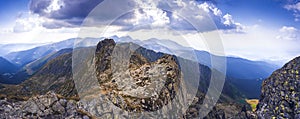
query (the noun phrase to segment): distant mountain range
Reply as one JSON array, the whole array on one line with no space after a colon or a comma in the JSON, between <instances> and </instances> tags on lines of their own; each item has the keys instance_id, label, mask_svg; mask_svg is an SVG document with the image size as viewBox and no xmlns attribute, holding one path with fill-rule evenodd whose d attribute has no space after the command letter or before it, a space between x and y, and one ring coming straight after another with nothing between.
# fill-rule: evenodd
<instances>
[{"instance_id":1,"label":"distant mountain range","mask_svg":"<svg viewBox=\"0 0 300 119\"><path fill-rule=\"evenodd\" d=\"M154 39L154 38L147 40L142 41L138 40L135 40L130 37L121 37L113 36L112 38L116 39L116 42L132 42L140 45L148 49L165 53L173 54L177 56L182 57L189 59L193 59L193 60L197 58L198 62L207 66L211 66L211 57L218 57L209 53L205 51L201 51L193 49L189 47L185 47L173 41L169 40ZM266 78L275 70L279 68L278 66L264 62L260 61L253 61L241 58L231 57L226 57L227 61L227 76L232 78L243 79L262 79ZM15 64L19 66L24 66L38 59L41 59L60 50L67 48L73 48L76 38L67 40L52 44L40 46L35 48L23 51L17 52L13 52L6 55L4 57ZM84 41L85 44L80 45L83 47L87 47L95 45L99 41L104 38L95 39L89 38ZM191 58L191 53L195 54L196 58Z\"/></svg>"},{"instance_id":2,"label":"distant mountain range","mask_svg":"<svg viewBox=\"0 0 300 119\"><path fill-rule=\"evenodd\" d=\"M1 83L10 84L17 84L22 82L30 77L40 70L50 61L66 53L71 53L73 47L88 47L95 46L98 42L104 38L89 38L85 39L70 39L52 44L43 45L28 50L10 53L4 56L7 59L12 63L13 67L17 67L18 70L14 72L14 74L7 79L1 81ZM244 89L248 94L245 94L250 97L258 97L259 93L259 90L253 90L249 92L248 88L260 89L260 81L268 77L272 72L279 67L265 62L257 61L253 61L241 58L229 57L225 57L227 61L227 68L226 75L228 78L228 80L232 80L233 84L242 90ZM157 52L161 52L175 55L186 59L196 61L211 68L211 57L222 57L213 55L205 51L200 51L189 47L185 47L175 42L170 40L156 39L152 38L152 39L142 41L133 39L130 37L121 37L113 36L116 42L123 43L128 42L132 42L139 45L143 47ZM195 55L191 55L192 52Z\"/></svg>"},{"instance_id":3,"label":"distant mountain range","mask_svg":"<svg viewBox=\"0 0 300 119\"><path fill-rule=\"evenodd\" d=\"M74 44L74 39L69 39L64 41L52 44L44 45L40 46L30 49L22 51L17 52L13 52L6 55L4 57L14 63L19 66L23 66L40 58L42 58L50 54L58 51L62 49L69 48L71 48Z\"/></svg>"},{"instance_id":4,"label":"distant mountain range","mask_svg":"<svg viewBox=\"0 0 300 119\"><path fill-rule=\"evenodd\" d=\"M97 46L95 56L95 66L97 74L96 75L100 87L105 87L98 93L103 93L114 105L126 110L135 111L135 109L144 110L155 110L172 98L174 101L178 99L173 97L173 95L180 96L188 95L189 91L187 87L186 93L178 95L178 91L185 91L184 86L188 87L195 86L195 82L200 84L199 85L195 98L194 96L190 107L188 107L185 117L193 118L197 118L200 107L204 99L211 78L210 75L213 69L210 68L199 63L178 57L177 58L173 55L153 51L142 47L135 51L133 57L130 58L130 66L127 70L135 72L135 74L130 74L133 81L126 82L129 78L126 76L113 78L109 76L111 72L110 68L112 68L109 63L111 60L112 48L116 46L113 40L107 41L101 41ZM43 64L30 78L17 85L6 85L0 89L0 98L4 97L11 101L27 100L30 104L30 106L38 104L36 107L40 110L46 110L49 108L41 108L45 102L31 103L34 96L37 95L50 94L46 92L52 91L58 95L59 99L64 98L70 100L79 99L72 75L72 49L64 49L57 52L30 64L26 65L34 67L38 64ZM239 90L228 80L226 80L223 91L219 100L217 108L213 108L207 117L208 118L214 118L220 116L225 117L225 113L221 110L225 108L230 108L231 113L226 113L226 117L234 117L241 110L240 102L245 98ZM130 97L114 86L124 84L132 85L135 90L143 93L145 91L140 89L146 85L148 85L152 87L146 90L158 89L156 88L151 88L160 85L157 81L161 81L165 82L161 91L158 90L159 94L159 98L155 100L139 97ZM195 65L199 65L200 73L200 78L199 83L194 81L191 75L185 75L181 77L181 73L178 72L179 68L177 61L181 61L191 65L181 65L180 69L188 69L188 72L198 72L194 69ZM167 71L167 78L163 80L158 80L157 76L152 74L154 72L160 72L159 68ZM87 103L92 106L98 104L105 108L98 111L99 117L106 113L106 109L111 107L104 106L106 102L98 103L91 101L93 103ZM89 85L90 78L82 78L83 84ZM172 105L172 109L181 107L181 103L176 103ZM44 98L35 98L33 99L47 100L52 97L44 96ZM111 91L120 91L120 93L105 93ZM35 108L29 107L30 112L34 112ZM89 47L81 49L85 50L95 49L90 47ZM125 44L125 45L130 46L134 43ZM182 83L184 84L178 87L178 83ZM123 72L115 72L117 73L126 74ZM149 79L152 75L155 78ZM88 107L84 106L84 108L93 109ZM142 103L132 103L132 101ZM94 97L93 93L89 96ZM159 85L150 85L157 83ZM123 62L115 62L119 64ZM120 88L126 90L128 88ZM155 94L152 98L156 98ZM69 107L69 103L65 106ZM52 107L56 108L56 104ZM169 112L165 114L173 114ZM118 98L113 97L118 95ZM66 104L60 101L59 103ZM152 103L153 100L157 103ZM126 49L128 47L121 47ZM11 113L17 115L18 113ZM104 97L98 97L102 99ZM5 105L1 107L6 107Z\"/></svg>"},{"instance_id":5,"label":"distant mountain range","mask_svg":"<svg viewBox=\"0 0 300 119\"><path fill-rule=\"evenodd\" d=\"M230 117L235 118L299 118L299 97L300 57L298 57L286 64L281 68L272 73L270 77L265 80L258 78L249 78L249 74L257 74L264 77L269 71L276 66L263 62L252 61L240 58L227 57L227 64L234 67L233 74L228 73L227 76L222 93L217 105L209 115L213 118L220 115L225 117L225 114ZM54 51L34 61L24 65L24 67L18 67L4 58L0 58L0 69L0 73L5 74L9 74L14 77L21 77L25 71L28 76L27 80L22 81L17 85L4 85L0 84L0 98L6 97L10 100L26 100L35 95L44 94L50 91L52 91L69 99L78 99L78 97L72 77L72 48L65 48L58 51ZM212 70L209 66L209 56L204 56L210 54L203 51L196 51L200 69L200 79L196 101L187 109L188 113L188 116L196 118L198 113L190 113L193 112L199 112L199 107L207 90L207 87L210 82L210 75ZM135 52L137 52L132 59L130 59L133 64L130 70L136 69L136 67L141 68L146 63L166 63L166 64L174 62L170 55L141 47ZM96 49L96 64L97 72L103 73L98 76L104 76L111 71L108 69L111 68L108 64L110 53L112 45L102 42ZM245 106L241 109L240 105L243 104L243 99L248 98L259 98L259 102L254 112L248 112ZM184 80L187 87L188 86L193 86L197 83L192 80ZM154 42L152 38L151 42L156 45L142 44L150 48L154 46L157 47L163 45ZM124 105L126 102L113 101L116 98L110 97L113 103L117 105ZM187 58L177 57L177 60L181 60L187 62L195 62ZM116 81L111 79L110 79L105 83L112 84ZM99 84L103 83L102 78L98 78ZM7 79L3 80L0 76L0 81L6 83ZM103 85L109 88L113 87L115 85ZM92 49L95 47L85 47L82 49ZM193 71L193 67L188 67L192 73ZM230 110L231 113L227 113L221 112ZM161 51L167 47L159 47ZM242 71L251 73L245 75ZM263 83L261 91L260 89L261 81ZM186 52L182 52L181 56L184 56ZM148 79L146 79L141 82L146 83ZM125 99L129 100L131 99L125 96ZM258 97L260 91L263 93ZM124 78L117 79L116 80L123 80ZM227 72L231 69L229 66ZM207 66L204 65L206 62ZM167 55L168 57L163 57Z\"/></svg>"},{"instance_id":6,"label":"distant mountain range","mask_svg":"<svg viewBox=\"0 0 300 119\"><path fill-rule=\"evenodd\" d=\"M44 45L46 44L36 43L27 43L25 44L0 44L0 56L3 56L8 54L12 52L17 52L26 50L31 49L35 47L42 46L40 45Z\"/></svg>"}]
</instances>

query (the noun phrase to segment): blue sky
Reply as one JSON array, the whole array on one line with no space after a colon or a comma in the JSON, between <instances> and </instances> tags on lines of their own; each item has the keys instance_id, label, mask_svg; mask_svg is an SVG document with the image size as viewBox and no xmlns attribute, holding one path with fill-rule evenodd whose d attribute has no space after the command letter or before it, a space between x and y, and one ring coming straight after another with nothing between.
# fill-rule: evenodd
<instances>
[{"instance_id":1,"label":"blue sky","mask_svg":"<svg viewBox=\"0 0 300 119\"><path fill-rule=\"evenodd\" d=\"M19 13L23 11L27 11L28 9L29 0L1 0L0 3L0 10L1 8L0 12L1 20L0 24L2 28L4 26L10 27L8 26L14 24L14 22L16 19Z\"/></svg>"},{"instance_id":2,"label":"blue sky","mask_svg":"<svg viewBox=\"0 0 300 119\"><path fill-rule=\"evenodd\" d=\"M270 26L275 25L275 27L280 27L283 25L295 25L300 23L294 22L294 17L290 11L286 10L283 6L285 5L284 3L273 0L227 0L229 1L223 3L217 4L218 8L226 10L229 13L233 15L237 21L239 21L244 24L254 24L258 22L258 20L267 21L264 23Z\"/></svg>"},{"instance_id":3,"label":"blue sky","mask_svg":"<svg viewBox=\"0 0 300 119\"><path fill-rule=\"evenodd\" d=\"M151 6L155 8L154 10L143 9L124 16L114 22L111 32L120 35L129 29L135 28L136 34L140 33L140 29L159 28L167 25L174 29L181 31L187 36L193 36L190 26L184 21L174 14L162 10L170 7L176 12L204 26L200 31L204 34L208 34L213 31L218 31L222 37L226 54L232 56L237 56L254 60L261 60L273 62L280 64L289 60L294 57L300 55L300 49L296 44L300 43L300 0L199 0L195 1L183 0L165 2L162 0L146 0L139 2L141 0L123 0L111 2L107 9L113 9L109 11L102 10L98 12L105 15L101 17L89 16L87 15L103 0L10 0L0 0L0 16L1 20L0 25L0 44L19 43L36 43L55 42L70 38L77 37L81 24L88 16L92 22L99 23L106 23L108 19L120 10L124 10L128 7L147 6ZM209 22L202 18L205 14L211 16L218 29L209 28ZM151 25L139 28L135 24L144 24L147 23ZM191 46L197 49L206 49L199 46ZM191 42L197 42L195 38L195 41L191 40ZM137 36L133 33L132 37Z\"/></svg>"}]
</instances>

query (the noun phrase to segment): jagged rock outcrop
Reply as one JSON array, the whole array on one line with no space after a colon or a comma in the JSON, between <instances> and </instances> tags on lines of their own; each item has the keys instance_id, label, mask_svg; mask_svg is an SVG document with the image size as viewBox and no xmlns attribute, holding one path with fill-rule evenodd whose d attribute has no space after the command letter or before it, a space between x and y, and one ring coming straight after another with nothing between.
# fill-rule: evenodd
<instances>
[{"instance_id":1,"label":"jagged rock outcrop","mask_svg":"<svg viewBox=\"0 0 300 119\"><path fill-rule=\"evenodd\" d=\"M70 119L75 118L82 118L87 119L92 117L89 113L83 110L82 109L81 105L78 101L70 99L66 99L61 96L56 94L53 92L48 92L47 94L33 97L26 101L12 102L10 102L4 99L5 100L0 100L0 118L7 119L12 119L33 118L57 118L55 119L62 118Z\"/></svg>"},{"instance_id":2,"label":"jagged rock outcrop","mask_svg":"<svg viewBox=\"0 0 300 119\"><path fill-rule=\"evenodd\" d=\"M300 62L300 57L297 57L288 63L284 65L281 69L279 69L273 73L270 77L263 82L260 101L257 108L257 113L260 118L292 118L299 119L300 117Z\"/></svg>"},{"instance_id":3,"label":"jagged rock outcrop","mask_svg":"<svg viewBox=\"0 0 300 119\"><path fill-rule=\"evenodd\" d=\"M117 106L124 110L136 112L151 111L155 111L160 109L164 106L171 102L174 98L178 90L179 90L180 80L182 81L179 67L175 57L170 55L165 54L154 62L149 61L149 59L145 58L142 53L137 53L135 48L132 52L131 49L135 44L129 43L120 44L116 45L112 39L107 39L102 42L98 44L96 51L96 69L98 80L100 84L100 88L102 93L107 96L109 100L112 100L112 103Z\"/></svg>"}]
</instances>

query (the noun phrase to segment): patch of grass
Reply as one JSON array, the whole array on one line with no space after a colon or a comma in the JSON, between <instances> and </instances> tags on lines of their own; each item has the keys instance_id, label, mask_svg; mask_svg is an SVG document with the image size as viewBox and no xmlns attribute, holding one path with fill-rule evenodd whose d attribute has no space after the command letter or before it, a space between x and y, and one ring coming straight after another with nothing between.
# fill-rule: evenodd
<instances>
[{"instance_id":1,"label":"patch of grass","mask_svg":"<svg viewBox=\"0 0 300 119\"><path fill-rule=\"evenodd\" d=\"M259 102L259 100L257 99L248 99L244 100L251 106L253 112L254 111L256 110L256 107Z\"/></svg>"}]
</instances>

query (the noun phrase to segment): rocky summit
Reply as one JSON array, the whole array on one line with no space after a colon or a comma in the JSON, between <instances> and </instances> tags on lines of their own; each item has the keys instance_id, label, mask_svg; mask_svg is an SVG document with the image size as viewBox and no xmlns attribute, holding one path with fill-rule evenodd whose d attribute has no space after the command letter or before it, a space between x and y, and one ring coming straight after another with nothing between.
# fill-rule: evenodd
<instances>
[{"instance_id":1,"label":"rocky summit","mask_svg":"<svg viewBox=\"0 0 300 119\"><path fill-rule=\"evenodd\" d=\"M281 69L279 69L273 73L270 77L263 82L263 83L260 100L257 109L257 113L259 117L264 118L286 118L290 119L292 118L299 119L300 117L300 102L299 97L300 99L300 57L297 57L288 63L284 65Z\"/></svg>"},{"instance_id":2,"label":"rocky summit","mask_svg":"<svg viewBox=\"0 0 300 119\"><path fill-rule=\"evenodd\" d=\"M175 98L176 93L179 89L179 81L183 79L181 79L179 67L174 56L168 55L166 54L152 62L148 59L144 57L142 53L138 53L136 49L130 50L134 45L138 47L134 47L139 48L137 45L129 43L121 44L116 45L112 39L107 39L97 45L101 47L96 50L96 64L97 74L98 80L100 84L101 92L108 97L108 99L112 101L113 104L125 110L130 111L136 112L149 111L155 111L160 109L164 106L171 102ZM101 45L106 42L105 46Z\"/></svg>"}]
</instances>

